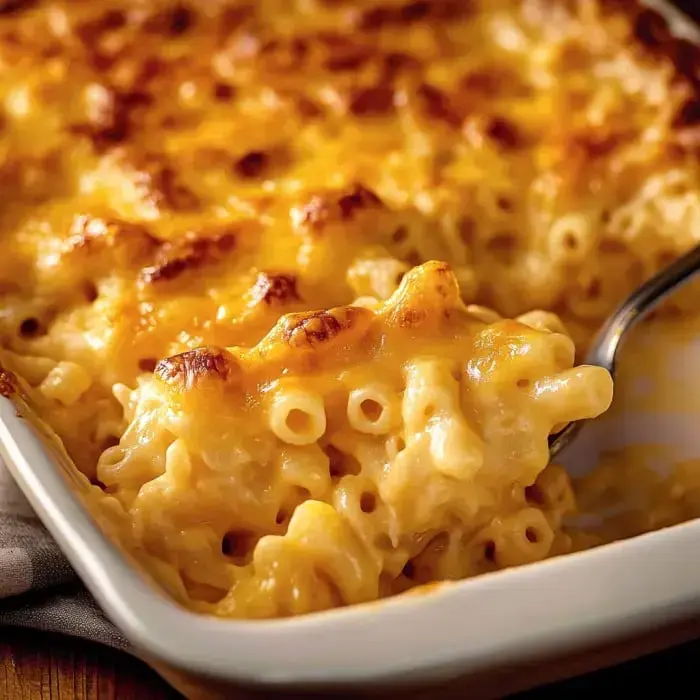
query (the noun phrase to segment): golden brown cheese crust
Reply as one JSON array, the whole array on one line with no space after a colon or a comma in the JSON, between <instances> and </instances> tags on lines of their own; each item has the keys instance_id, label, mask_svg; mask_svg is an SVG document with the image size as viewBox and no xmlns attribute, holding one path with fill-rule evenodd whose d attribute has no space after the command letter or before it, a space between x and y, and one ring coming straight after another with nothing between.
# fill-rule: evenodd
<instances>
[{"instance_id":1,"label":"golden brown cheese crust","mask_svg":"<svg viewBox=\"0 0 700 700\"><path fill-rule=\"evenodd\" d=\"M404 345L407 351L409 347L403 341L418 337L428 340L447 337L445 321L459 314L459 321L453 328L471 328L480 325L468 312L460 298L458 286L453 273L446 263L429 262L413 270L405 276L397 293L380 313L361 307L347 306L324 310L285 314L257 346L241 354L249 372L274 371L280 366L293 371L313 371L317 368L327 369L336 362L351 364L360 357L382 349L375 347L375 339L380 335L385 336L385 342ZM204 380L235 385L241 374L239 362L231 352L222 348L206 346L164 359L155 367L155 375L175 391L188 391ZM521 323L512 322L518 329L527 330Z\"/></svg>"},{"instance_id":2,"label":"golden brown cheese crust","mask_svg":"<svg viewBox=\"0 0 700 700\"><path fill-rule=\"evenodd\" d=\"M114 380L131 384L160 359L202 346L255 346L283 313L343 308L359 296L389 297L406 269L427 260L446 260L454 270L463 298L513 316L537 306L558 311L584 341L622 295L695 242L693 218L676 208L699 194L700 50L689 42L672 36L662 17L632 1L575 0L490 2L486 0L315 0L313 12L297 12L295 4L228 0L193 2L96 0L91 2L7 2L0 13L0 184L6 203L0 218L5 258L0 263L3 315L0 328L8 346L18 352L79 361L107 392ZM391 322L414 330L446 322L417 304L406 304ZM554 251L552 229L570 214L584 218L589 229L586 247L564 229L560 246ZM333 311L290 333L302 343L333 334ZM642 223L629 223L647 205Z\"/></svg>"},{"instance_id":3,"label":"golden brown cheese crust","mask_svg":"<svg viewBox=\"0 0 700 700\"><path fill-rule=\"evenodd\" d=\"M156 367L155 376L166 385L175 401L189 394L214 400L211 391L231 390L240 396L257 392L257 388L284 376L306 376L317 379L374 360L398 367L409 357L418 356L435 348L476 377L487 379L494 385L506 383L505 392L513 390L513 362L520 363L519 388L530 387L526 369L531 367L535 374L544 357L541 352L554 352L555 365L563 370L573 363L573 344L563 335L558 336L561 342L529 355L531 345L541 343L545 333L516 320L483 319L462 302L454 273L445 263L432 261L407 272L396 294L376 310L350 306L284 315L257 345L249 349L206 346L164 359ZM224 401L233 400L229 391Z\"/></svg>"}]
</instances>

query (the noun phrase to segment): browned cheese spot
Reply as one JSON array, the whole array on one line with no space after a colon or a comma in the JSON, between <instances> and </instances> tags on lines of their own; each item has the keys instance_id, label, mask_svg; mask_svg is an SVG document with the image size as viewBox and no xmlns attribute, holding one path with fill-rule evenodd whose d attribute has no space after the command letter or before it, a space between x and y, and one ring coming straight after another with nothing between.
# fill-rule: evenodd
<instances>
[{"instance_id":1,"label":"browned cheese spot","mask_svg":"<svg viewBox=\"0 0 700 700\"><path fill-rule=\"evenodd\" d=\"M419 86L417 93L423 110L429 119L442 122L454 128L458 128L462 125L463 117L459 112L448 95L438 88L426 83L424 83Z\"/></svg>"},{"instance_id":2,"label":"browned cheese spot","mask_svg":"<svg viewBox=\"0 0 700 700\"><path fill-rule=\"evenodd\" d=\"M269 165L270 160L268 155L264 152L260 151L252 151L241 157L236 163L234 167L236 174L243 178L253 178L260 177L265 171Z\"/></svg>"},{"instance_id":3,"label":"browned cheese spot","mask_svg":"<svg viewBox=\"0 0 700 700\"><path fill-rule=\"evenodd\" d=\"M353 327L359 318L364 314L365 310L353 307L339 307L334 309L292 314L285 317L286 327L284 333L286 340L291 347L298 348L314 349L330 342L341 334Z\"/></svg>"},{"instance_id":4,"label":"browned cheese spot","mask_svg":"<svg viewBox=\"0 0 700 700\"><path fill-rule=\"evenodd\" d=\"M357 88L350 97L349 110L354 116L361 117L373 117L385 115L391 112L394 107L394 89L387 85L380 85L372 87Z\"/></svg>"},{"instance_id":5,"label":"browned cheese spot","mask_svg":"<svg viewBox=\"0 0 700 700\"><path fill-rule=\"evenodd\" d=\"M504 117L492 117L486 127L486 135L504 150L509 151L515 150L523 145L523 141L522 137L514 123Z\"/></svg>"},{"instance_id":6,"label":"browned cheese spot","mask_svg":"<svg viewBox=\"0 0 700 700\"><path fill-rule=\"evenodd\" d=\"M358 182L345 192L335 192L331 191L315 195L311 199L301 210L301 223L310 228L319 231L323 229L325 225L332 222L347 221L354 219L357 214L364 211L384 208L384 204L375 193Z\"/></svg>"},{"instance_id":7,"label":"browned cheese spot","mask_svg":"<svg viewBox=\"0 0 700 700\"><path fill-rule=\"evenodd\" d=\"M166 358L160 361L155 368L155 375L165 383L180 390L189 390L202 380L208 378L225 382L241 370L233 357L226 349L211 346L199 348Z\"/></svg>"},{"instance_id":8,"label":"browned cheese spot","mask_svg":"<svg viewBox=\"0 0 700 700\"><path fill-rule=\"evenodd\" d=\"M290 302L299 301L300 297L297 288L297 280L296 276L292 274L261 271L258 275L252 290L252 296L255 302L262 302L270 306L283 305Z\"/></svg>"},{"instance_id":9,"label":"browned cheese spot","mask_svg":"<svg viewBox=\"0 0 700 700\"><path fill-rule=\"evenodd\" d=\"M214 236L203 236L192 232L181 240L165 242L157 253L153 264L144 268L141 273L142 279L147 283L151 284L163 281L171 281L179 277L184 273L222 260L234 250L236 245L236 236L231 230Z\"/></svg>"}]
</instances>

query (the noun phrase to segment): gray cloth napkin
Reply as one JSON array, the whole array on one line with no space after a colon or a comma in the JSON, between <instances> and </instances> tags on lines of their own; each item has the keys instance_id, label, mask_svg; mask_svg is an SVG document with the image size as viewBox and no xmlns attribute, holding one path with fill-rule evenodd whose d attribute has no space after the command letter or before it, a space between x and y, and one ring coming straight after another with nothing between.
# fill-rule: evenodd
<instances>
[{"instance_id":1,"label":"gray cloth napkin","mask_svg":"<svg viewBox=\"0 0 700 700\"><path fill-rule=\"evenodd\" d=\"M68 634L103 643L122 650L128 650L128 643L104 615L79 580L55 542L40 522L0 460L0 626L10 625Z\"/></svg>"}]
</instances>

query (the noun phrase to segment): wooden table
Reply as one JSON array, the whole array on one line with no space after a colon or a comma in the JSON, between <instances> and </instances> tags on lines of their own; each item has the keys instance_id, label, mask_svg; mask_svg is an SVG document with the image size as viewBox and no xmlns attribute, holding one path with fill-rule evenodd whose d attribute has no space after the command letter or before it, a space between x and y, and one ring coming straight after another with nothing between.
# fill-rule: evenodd
<instances>
[{"instance_id":1,"label":"wooden table","mask_svg":"<svg viewBox=\"0 0 700 700\"><path fill-rule=\"evenodd\" d=\"M181 696L172 690L146 665L129 656L101 646L70 638L31 631L1 629L0 634L0 700L144 700L182 700ZM654 688L661 681L672 697L678 697L669 684L680 687L685 680L694 687L697 681L697 667L700 660L700 640L625 664L518 695L517 700L553 700L564 697L592 697L596 694L648 686Z\"/></svg>"},{"instance_id":2,"label":"wooden table","mask_svg":"<svg viewBox=\"0 0 700 700\"><path fill-rule=\"evenodd\" d=\"M0 699L5 700L144 700L177 700L182 698L144 664L130 656L99 645L61 636L30 631L0 629Z\"/></svg>"}]
</instances>

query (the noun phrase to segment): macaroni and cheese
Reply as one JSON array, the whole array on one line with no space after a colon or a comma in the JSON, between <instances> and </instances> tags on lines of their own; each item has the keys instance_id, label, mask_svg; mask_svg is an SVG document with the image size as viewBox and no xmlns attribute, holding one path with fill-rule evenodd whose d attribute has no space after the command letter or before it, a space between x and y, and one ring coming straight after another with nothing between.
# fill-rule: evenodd
<instances>
[{"instance_id":1,"label":"macaroni and cheese","mask_svg":"<svg viewBox=\"0 0 700 700\"><path fill-rule=\"evenodd\" d=\"M575 508L566 473L548 463L548 437L558 426L603 412L612 399L612 379L602 367L574 367L574 344L548 313L532 313L515 320L501 320L495 313L463 304L456 277L445 263L429 262L409 271L388 301L284 315L260 342L249 349L205 346L163 359L152 374L140 377L134 390L118 383L113 390L123 407L126 427L118 444L103 451L97 464L97 478L143 553L159 561L157 573L177 597L198 608L224 615L258 617L288 615L375 599L423 582L463 577L545 558L556 544L558 552L572 547L561 520ZM72 364L60 363L26 396L37 412L50 418L56 404L72 405L83 387Z\"/></svg>"},{"instance_id":2,"label":"macaroni and cheese","mask_svg":"<svg viewBox=\"0 0 700 700\"><path fill-rule=\"evenodd\" d=\"M630 289L695 243L700 231L700 173L697 156L697 48L672 38L659 16L629 0L206 0L195 2L124 0L0 3L0 185L6 196L0 218L0 326L3 391L51 428L90 487L86 498L104 528L183 604L224 616L282 616L375 599L430 581L465 577L591 546L595 539L566 527L576 499L564 469L548 464L548 436L569 421L600 415L611 401L611 379L601 369L574 366L574 341L583 348L594 328ZM666 310L686 312L683 296Z\"/></svg>"}]
</instances>

